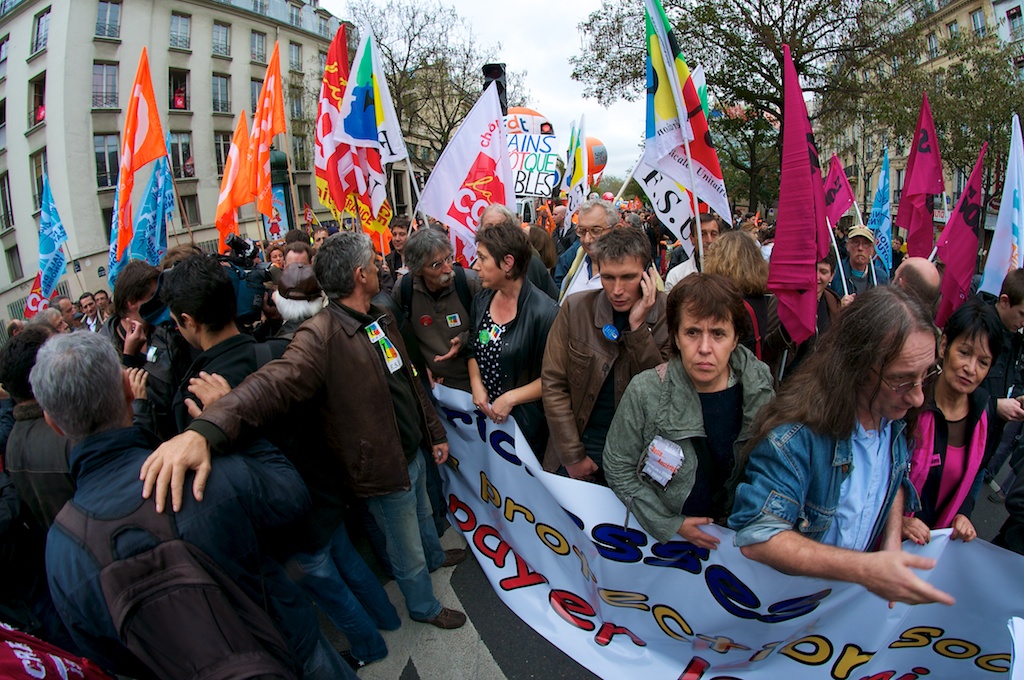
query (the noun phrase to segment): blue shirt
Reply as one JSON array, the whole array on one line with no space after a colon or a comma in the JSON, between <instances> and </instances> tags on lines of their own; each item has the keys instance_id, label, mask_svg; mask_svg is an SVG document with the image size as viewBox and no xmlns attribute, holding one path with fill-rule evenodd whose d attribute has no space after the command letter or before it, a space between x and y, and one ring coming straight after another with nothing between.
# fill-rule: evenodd
<instances>
[{"instance_id":1,"label":"blue shirt","mask_svg":"<svg viewBox=\"0 0 1024 680\"><path fill-rule=\"evenodd\" d=\"M841 484L839 500L831 525L822 538L822 543L853 550L862 551L869 549L873 529L882 510L885 506L892 463L890 453L891 431L891 421L883 418L879 431L867 430L858 422L851 438L852 458L850 473Z\"/></svg>"}]
</instances>

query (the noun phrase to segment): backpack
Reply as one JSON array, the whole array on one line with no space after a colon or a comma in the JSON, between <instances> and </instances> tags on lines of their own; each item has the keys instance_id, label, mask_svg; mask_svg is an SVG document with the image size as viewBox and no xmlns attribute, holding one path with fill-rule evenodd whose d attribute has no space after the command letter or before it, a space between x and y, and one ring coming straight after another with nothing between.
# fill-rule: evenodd
<instances>
[{"instance_id":1,"label":"backpack","mask_svg":"<svg viewBox=\"0 0 1024 680\"><path fill-rule=\"evenodd\" d=\"M470 293L466 274L464 270L461 266L453 266L454 282L456 292L468 315L470 313L473 297ZM406 274L401 280L399 284L401 288L400 292L401 304L405 316L407 320L411 320L411 302L413 287L413 276Z\"/></svg>"},{"instance_id":2,"label":"backpack","mask_svg":"<svg viewBox=\"0 0 1024 680\"><path fill-rule=\"evenodd\" d=\"M295 659L265 610L252 601L206 552L180 538L173 513L157 513L153 502L144 502L137 510L119 519L102 520L88 514L70 500L55 518L55 525L86 550L100 567L99 585L120 641L159 678L190 680L230 680L238 678L289 679L298 677ZM116 538L125 531L145 531L160 543L131 557L121 557L116 550Z\"/></svg>"},{"instance_id":3,"label":"backpack","mask_svg":"<svg viewBox=\"0 0 1024 680\"><path fill-rule=\"evenodd\" d=\"M236 317L238 322L242 324L251 324L260 319L263 309L263 302L266 291L263 283L269 279L268 267L262 264L250 269L243 268L230 259L224 258L219 258L220 262L224 265L230 279L236 295Z\"/></svg>"}]
</instances>

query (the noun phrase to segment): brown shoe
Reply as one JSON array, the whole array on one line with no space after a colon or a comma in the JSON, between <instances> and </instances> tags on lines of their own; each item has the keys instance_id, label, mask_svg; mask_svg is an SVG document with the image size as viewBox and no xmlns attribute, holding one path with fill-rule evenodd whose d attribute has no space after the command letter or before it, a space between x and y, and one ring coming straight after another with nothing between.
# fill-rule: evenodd
<instances>
[{"instance_id":1,"label":"brown shoe","mask_svg":"<svg viewBox=\"0 0 1024 680\"><path fill-rule=\"evenodd\" d=\"M441 566L444 567L452 567L464 562L467 556L467 550L461 548L459 549L450 549L445 551L445 559Z\"/></svg>"},{"instance_id":2,"label":"brown shoe","mask_svg":"<svg viewBox=\"0 0 1024 680\"><path fill-rule=\"evenodd\" d=\"M428 620L422 620L412 619L419 622L430 624L442 629L455 629L459 628L465 624L466 618L465 614L459 611L447 608L443 608L439 614L433 618Z\"/></svg>"}]
</instances>

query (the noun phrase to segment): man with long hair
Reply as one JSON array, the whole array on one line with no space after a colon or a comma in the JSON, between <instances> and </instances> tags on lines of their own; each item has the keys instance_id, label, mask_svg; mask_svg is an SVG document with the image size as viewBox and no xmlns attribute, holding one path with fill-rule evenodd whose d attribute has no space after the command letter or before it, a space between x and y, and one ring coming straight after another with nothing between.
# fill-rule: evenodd
<instances>
[{"instance_id":1,"label":"man with long hair","mask_svg":"<svg viewBox=\"0 0 1024 680\"><path fill-rule=\"evenodd\" d=\"M919 500L907 477L908 459L907 433L913 431L915 412L924 402L923 386L935 377L935 336L930 317L918 301L897 288L881 286L858 295L779 394L778 398L760 413L744 481L739 486L729 525L738 532L735 541L745 555L785 573L855 582L891 602L953 604L953 598L917 577L911 569L931 569L936 561L901 552L901 520L904 510L918 510Z\"/></svg>"}]
</instances>

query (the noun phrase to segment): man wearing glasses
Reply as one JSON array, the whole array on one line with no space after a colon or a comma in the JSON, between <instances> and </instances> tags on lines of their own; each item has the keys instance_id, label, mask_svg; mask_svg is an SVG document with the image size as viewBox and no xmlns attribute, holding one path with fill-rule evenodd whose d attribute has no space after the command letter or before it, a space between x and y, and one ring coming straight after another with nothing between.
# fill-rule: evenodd
<instances>
[{"instance_id":1,"label":"man wearing glasses","mask_svg":"<svg viewBox=\"0 0 1024 680\"><path fill-rule=\"evenodd\" d=\"M735 542L748 557L786 573L858 583L888 602L953 604L953 598L919 578L911 569L931 569L935 561L902 552L901 523L904 510L918 510L919 499L908 479L908 432L913 430L915 417L907 415L924 403L923 389L937 374L935 363L935 337L930 315L915 298L894 287L881 286L859 294L838 318L815 352L760 415L744 480L738 487L729 526L737 531Z\"/></svg>"},{"instance_id":2,"label":"man wearing glasses","mask_svg":"<svg viewBox=\"0 0 1024 680\"><path fill-rule=\"evenodd\" d=\"M598 238L618 224L619 219L618 214L611 202L598 199L591 199L583 203L579 209L576 231L579 237L580 245L570 266L567 273L561 283L560 304L569 296L579 292L590 290L598 290L602 288L599 272L592 259L593 247Z\"/></svg>"}]
</instances>

